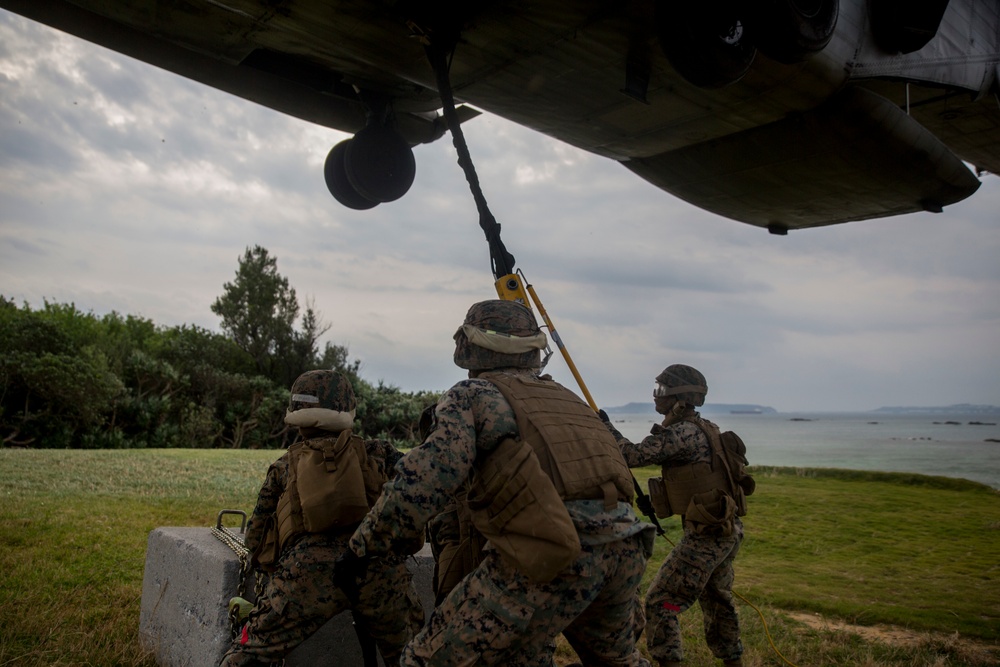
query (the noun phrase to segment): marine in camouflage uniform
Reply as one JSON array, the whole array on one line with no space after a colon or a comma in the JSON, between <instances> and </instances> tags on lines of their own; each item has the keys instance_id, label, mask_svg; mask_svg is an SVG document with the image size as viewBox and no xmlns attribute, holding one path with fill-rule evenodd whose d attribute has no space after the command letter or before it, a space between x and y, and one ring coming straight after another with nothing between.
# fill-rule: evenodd
<instances>
[{"instance_id":1,"label":"marine in camouflage uniform","mask_svg":"<svg viewBox=\"0 0 1000 667\"><path fill-rule=\"evenodd\" d=\"M733 600L734 562L743 539L743 526L738 516L734 516L728 528L700 529L685 519L683 537L663 562L646 595L647 645L651 656L663 667L674 667L681 664L683 653L678 616L699 601L702 610L706 642L712 653L728 667L740 667L743 650L737 611ZM658 376L654 396L657 412L666 415L662 425L654 425L650 434L639 443L632 443L610 424L605 423L615 437L630 468L658 465L665 470L694 463L712 463L713 455L711 444L704 431L692 420L700 417L693 407L703 405L707 387L704 375L689 366L672 365Z\"/></svg>"},{"instance_id":2,"label":"marine in camouflage uniform","mask_svg":"<svg viewBox=\"0 0 1000 667\"><path fill-rule=\"evenodd\" d=\"M371 561L356 590L344 591L334 583L336 561L347 551L350 537L356 527L355 523L349 526L320 533L303 533L295 537L283 548L263 591L232 647L221 660L222 667L256 667L278 662L336 615L345 610L352 610L355 622L372 636L387 666L397 663L402 649L424 623L424 612L403 557L388 556ZM286 422L298 425L302 438L327 438L352 427L356 402L350 384L344 376L333 371L310 371L299 377L292 388L292 398ZM289 452L285 452L269 468L246 529L245 544L250 552L256 552L265 538L267 518L273 516L290 480ZM370 464L389 478L402 454L389 443L381 440L365 440L364 445Z\"/></svg>"},{"instance_id":3,"label":"marine in camouflage uniform","mask_svg":"<svg viewBox=\"0 0 1000 667\"><path fill-rule=\"evenodd\" d=\"M581 543L579 556L550 580L541 583L530 578L491 544L478 567L455 586L431 616L426 626L403 651L401 666L435 665L502 664L509 667L553 665L552 641L561 631L586 665L648 665L636 648L632 622L635 593L651 549L652 527L637 520L630 503L612 501L609 510L604 500L572 500L563 502ZM447 391L437 405L435 424L425 441L397 464L397 474L350 541L353 552L361 557L389 553L394 543L420 535L429 519L442 511L484 458L510 436L520 433L515 413L496 385L486 379L499 373L538 379L539 349L546 344L529 309L510 301L490 301L472 305L463 327L456 334L455 364L470 370L470 376ZM503 352L471 343L469 336L506 338L512 347Z\"/></svg>"}]
</instances>

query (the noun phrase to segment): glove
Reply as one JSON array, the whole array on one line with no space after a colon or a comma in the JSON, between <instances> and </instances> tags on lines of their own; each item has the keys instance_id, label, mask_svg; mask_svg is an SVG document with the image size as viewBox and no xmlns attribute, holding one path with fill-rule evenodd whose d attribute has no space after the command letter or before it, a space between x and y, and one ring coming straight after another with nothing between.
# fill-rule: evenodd
<instances>
[{"instance_id":1,"label":"glove","mask_svg":"<svg viewBox=\"0 0 1000 667\"><path fill-rule=\"evenodd\" d=\"M610 421L609 417L603 408L598 411L598 415L603 422L607 424L611 422Z\"/></svg>"},{"instance_id":2,"label":"glove","mask_svg":"<svg viewBox=\"0 0 1000 667\"><path fill-rule=\"evenodd\" d=\"M228 606L229 618L235 617L236 623L240 626L245 621L254 607L254 604L241 597L234 597L229 600Z\"/></svg>"},{"instance_id":3,"label":"glove","mask_svg":"<svg viewBox=\"0 0 1000 667\"><path fill-rule=\"evenodd\" d=\"M652 506L650 497L644 493L636 496L636 505L643 515L649 517L654 516L654 511Z\"/></svg>"}]
</instances>

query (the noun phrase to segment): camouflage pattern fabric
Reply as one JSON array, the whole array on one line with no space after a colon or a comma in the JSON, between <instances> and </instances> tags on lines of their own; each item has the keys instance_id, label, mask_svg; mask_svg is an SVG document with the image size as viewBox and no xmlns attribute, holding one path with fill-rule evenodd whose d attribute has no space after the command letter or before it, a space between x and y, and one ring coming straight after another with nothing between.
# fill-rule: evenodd
<instances>
[{"instance_id":1,"label":"camouflage pattern fabric","mask_svg":"<svg viewBox=\"0 0 1000 667\"><path fill-rule=\"evenodd\" d=\"M607 511L602 500L582 500L565 503L584 546L579 559L547 584L532 583L489 548L483 561L475 571L459 583L404 652L400 665L436 665L469 664L464 658L477 655L477 664L552 665L551 640L562 631L573 647L589 664L616 665L647 665L635 647L634 622L635 593L651 549L652 526L639 522L629 504L621 503ZM494 449L502 439L518 433L515 415L495 385L485 380L469 379L455 384L437 404L435 425L423 444L409 452L397 465L397 473L351 539L351 547L359 556L391 553L393 544L421 535L427 521L445 509L456 491L471 476L476 459Z\"/></svg>"},{"instance_id":2,"label":"camouflage pattern fabric","mask_svg":"<svg viewBox=\"0 0 1000 667\"><path fill-rule=\"evenodd\" d=\"M615 666L649 665L635 648L635 631L632 624L636 589L644 572L646 559L641 537L635 537L597 545L584 545L580 557L550 583L535 584L519 573L494 550L487 550L480 566L457 586L434 612L425 628L404 650L400 665L503 665L511 667L549 667L553 665L551 639L561 632L585 664Z\"/></svg>"},{"instance_id":3,"label":"camouflage pattern fabric","mask_svg":"<svg viewBox=\"0 0 1000 667\"><path fill-rule=\"evenodd\" d=\"M490 300L473 304L467 313L464 323L512 336L523 337L537 335L540 331L531 309L517 302L501 300ZM472 370L483 370L503 367L514 368L539 369L541 362L541 354L537 349L517 354L506 354L486 349L471 343L460 328L455 335L456 346L453 356L454 363L461 368Z\"/></svg>"},{"instance_id":4,"label":"camouflage pattern fabric","mask_svg":"<svg viewBox=\"0 0 1000 667\"><path fill-rule=\"evenodd\" d=\"M658 661L680 661L683 657L680 629L677 616L698 602L702 611L706 644L716 657L723 660L735 660L743 654L738 617L732 594L734 575L733 561L738 553L743 536L743 526L737 517L734 533L726 537L703 537L687 531L662 564L646 594L646 612L649 619L647 627L647 643L651 656Z\"/></svg>"},{"instance_id":5,"label":"camouflage pattern fabric","mask_svg":"<svg viewBox=\"0 0 1000 667\"><path fill-rule=\"evenodd\" d=\"M733 601L732 588L734 577L733 563L743 539L743 524L736 516L733 533L728 536L696 533L686 524L683 537L665 560L646 594L647 646L652 657L659 662L682 661L683 651L677 616L698 601L701 606L707 645L716 657L723 660L736 660L743 654L737 610ZM711 444L700 427L688 421L681 421L666 426L654 425L651 434L634 445L610 424L605 423L615 437L630 468L659 465L667 468L712 460Z\"/></svg>"},{"instance_id":6,"label":"camouflage pattern fabric","mask_svg":"<svg viewBox=\"0 0 1000 667\"><path fill-rule=\"evenodd\" d=\"M337 559L346 552L351 533L349 529L334 532L302 535L285 548L242 632L221 662L222 667L253 666L279 661L338 613L351 608L356 622L365 627L374 638L386 664L396 664L403 646L417 633L424 621L424 612L403 557L391 556L374 560L369 566L356 594L349 596L334 584L334 570ZM261 538L264 518L276 509L278 500L288 480L288 458L287 452L270 466L246 531L245 542L251 550ZM365 442L368 455L391 474L393 466L403 455L386 441L370 440Z\"/></svg>"},{"instance_id":7,"label":"camouflage pattern fabric","mask_svg":"<svg viewBox=\"0 0 1000 667\"><path fill-rule=\"evenodd\" d=\"M290 400L288 410L293 411L305 408L322 408L345 412L356 409L356 398L352 387L347 377L340 372L329 370L312 370L301 374L292 385L290 392ZM298 395L304 395L316 398L315 402L311 401L299 401L294 398Z\"/></svg>"}]
</instances>

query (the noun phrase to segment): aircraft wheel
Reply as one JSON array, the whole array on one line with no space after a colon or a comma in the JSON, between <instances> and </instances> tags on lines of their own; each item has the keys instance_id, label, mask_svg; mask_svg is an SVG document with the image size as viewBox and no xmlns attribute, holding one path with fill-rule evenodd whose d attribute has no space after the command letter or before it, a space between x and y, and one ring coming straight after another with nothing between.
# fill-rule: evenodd
<instances>
[{"instance_id":1,"label":"aircraft wheel","mask_svg":"<svg viewBox=\"0 0 1000 667\"><path fill-rule=\"evenodd\" d=\"M755 0L748 18L750 30L756 46L760 52L773 59L786 64L800 62L823 49L829 42L835 30L839 13L839 0Z\"/></svg>"},{"instance_id":2,"label":"aircraft wheel","mask_svg":"<svg viewBox=\"0 0 1000 667\"><path fill-rule=\"evenodd\" d=\"M341 204L348 208L356 210L366 210L375 207L379 202L371 200L361 195L350 183L345 168L345 157L346 149L353 139L347 139L336 144L329 152L324 165L324 175L327 186L334 198Z\"/></svg>"},{"instance_id":3,"label":"aircraft wheel","mask_svg":"<svg viewBox=\"0 0 1000 667\"><path fill-rule=\"evenodd\" d=\"M689 83L702 88L720 88L736 82L748 71L756 53L756 48L748 38L745 28L745 4L739 0L724 0L720 2L702 2L687 0L671 0L657 3L656 24L660 45L671 64Z\"/></svg>"},{"instance_id":4,"label":"aircraft wheel","mask_svg":"<svg viewBox=\"0 0 1000 667\"><path fill-rule=\"evenodd\" d=\"M365 198L378 202L391 202L403 196L410 189L415 177L415 162L413 151L399 133L392 129L381 125L370 125L357 133L347 146L345 154L345 164L347 177L354 189Z\"/></svg>"}]
</instances>

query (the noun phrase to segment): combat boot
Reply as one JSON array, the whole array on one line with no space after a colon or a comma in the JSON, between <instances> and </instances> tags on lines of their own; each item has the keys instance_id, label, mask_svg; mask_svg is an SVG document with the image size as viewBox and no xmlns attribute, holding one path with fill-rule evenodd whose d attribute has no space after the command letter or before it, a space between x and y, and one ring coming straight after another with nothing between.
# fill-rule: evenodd
<instances>
[{"instance_id":1,"label":"combat boot","mask_svg":"<svg viewBox=\"0 0 1000 667\"><path fill-rule=\"evenodd\" d=\"M725 660L723 662L723 667L743 667L743 663L741 658L735 658L737 659Z\"/></svg>"}]
</instances>

